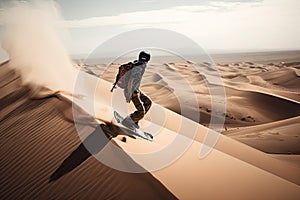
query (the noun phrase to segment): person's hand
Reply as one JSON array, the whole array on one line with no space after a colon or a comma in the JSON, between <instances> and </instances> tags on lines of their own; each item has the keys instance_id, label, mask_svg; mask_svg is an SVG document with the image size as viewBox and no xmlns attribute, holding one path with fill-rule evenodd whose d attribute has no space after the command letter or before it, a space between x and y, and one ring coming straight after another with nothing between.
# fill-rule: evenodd
<instances>
[{"instance_id":1,"label":"person's hand","mask_svg":"<svg viewBox=\"0 0 300 200\"><path fill-rule=\"evenodd\" d=\"M131 95L130 95L127 93L126 92L125 99L126 97L126 102L129 103L130 103L131 99Z\"/></svg>"},{"instance_id":2,"label":"person's hand","mask_svg":"<svg viewBox=\"0 0 300 200\"><path fill-rule=\"evenodd\" d=\"M127 103L130 103L131 99L131 93L126 89L124 89L124 95Z\"/></svg>"}]
</instances>

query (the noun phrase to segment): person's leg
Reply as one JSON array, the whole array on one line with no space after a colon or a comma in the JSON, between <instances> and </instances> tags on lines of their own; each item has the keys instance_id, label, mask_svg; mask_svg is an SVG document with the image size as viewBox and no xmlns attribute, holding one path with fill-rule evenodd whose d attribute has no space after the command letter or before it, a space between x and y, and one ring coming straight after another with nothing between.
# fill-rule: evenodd
<instances>
[{"instance_id":1,"label":"person's leg","mask_svg":"<svg viewBox=\"0 0 300 200\"><path fill-rule=\"evenodd\" d=\"M136 128L139 128L138 124L139 120L141 120L148 111L150 108L152 103L150 99L142 93L140 91L139 93L135 93L132 95L132 99L131 99L137 110L125 118L125 123L127 123L129 127L131 125L129 124L135 123Z\"/></svg>"},{"instance_id":2,"label":"person's leg","mask_svg":"<svg viewBox=\"0 0 300 200\"><path fill-rule=\"evenodd\" d=\"M141 93L134 93L132 96L132 101L134 105L137 110L131 114L130 115L130 116L134 123L138 123L139 120L143 118L146 112L146 111L144 107L143 102L140 97L141 97Z\"/></svg>"},{"instance_id":3,"label":"person's leg","mask_svg":"<svg viewBox=\"0 0 300 200\"><path fill-rule=\"evenodd\" d=\"M152 104L152 101L145 95L141 92L140 93L140 99L143 103L143 106L145 111L144 115L148 112Z\"/></svg>"}]
</instances>

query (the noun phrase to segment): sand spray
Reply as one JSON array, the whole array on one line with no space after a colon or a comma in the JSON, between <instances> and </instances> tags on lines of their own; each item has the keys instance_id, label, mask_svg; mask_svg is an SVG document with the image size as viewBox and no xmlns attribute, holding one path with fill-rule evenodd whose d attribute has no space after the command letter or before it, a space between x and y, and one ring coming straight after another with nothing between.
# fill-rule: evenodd
<instances>
[{"instance_id":1,"label":"sand spray","mask_svg":"<svg viewBox=\"0 0 300 200\"><path fill-rule=\"evenodd\" d=\"M63 26L63 21L59 12L59 6L53 1L31 1L29 2L11 2L7 5L1 6L0 15L0 22L3 26L2 47L7 53L10 59L9 64L21 74L22 79L25 84L28 83L45 86L53 90L65 90L71 92L73 91L74 84L76 77L76 72L72 65L71 61L63 44L67 35L67 31Z\"/></svg>"}]
</instances>

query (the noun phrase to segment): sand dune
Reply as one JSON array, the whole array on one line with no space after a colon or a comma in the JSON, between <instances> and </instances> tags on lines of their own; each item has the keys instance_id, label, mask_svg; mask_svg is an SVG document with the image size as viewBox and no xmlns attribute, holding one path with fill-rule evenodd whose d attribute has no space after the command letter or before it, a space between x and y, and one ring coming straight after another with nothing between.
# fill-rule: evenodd
<instances>
[{"instance_id":1,"label":"sand dune","mask_svg":"<svg viewBox=\"0 0 300 200\"><path fill-rule=\"evenodd\" d=\"M299 91L299 87L296 87L300 85L300 79L299 70L295 68L291 67L287 68L286 66L286 68L275 70L277 71L269 71L262 74L261 76L263 80L272 84L272 85L284 88L283 90L298 91Z\"/></svg>"},{"instance_id":2,"label":"sand dune","mask_svg":"<svg viewBox=\"0 0 300 200\"><path fill-rule=\"evenodd\" d=\"M115 198L146 199L197 199L201 198L208 199L296 199L300 196L299 183L299 167L288 162L279 160L225 136L221 136L215 148L210 155L203 159L199 159L199 151L206 134L214 134L205 127L194 122L189 122L191 126L197 128L196 138L184 154L177 160L171 164L157 171L139 174L121 172L104 165L96 159L102 156L110 158L126 167L142 170L147 169L149 163L156 161L142 158L131 153L156 152L162 148L180 134L180 140L185 141L189 135L186 131L179 131L181 116L157 105L153 107L152 115L157 116L163 109L167 116L163 126L156 130L154 126L148 126L149 120L154 120L148 115L141 125L156 135L153 143L140 139L135 139L128 137L126 144L119 139L124 136L115 125L108 122L112 119L110 103L111 95L109 91L111 84L101 80L95 96L101 95L101 99L96 105L96 117L102 119L104 123L98 125L94 118L90 116L77 106L73 107L80 113L79 128L84 137L80 140L74 125L71 100L79 97L62 92L55 92L42 88L34 92L30 86L24 86L12 80L15 75L6 75L13 74L4 64L1 68L1 80L6 76L6 85L1 87L1 116L0 120L1 140L1 198L68 198L111 199ZM109 140L121 150L115 151L107 146ZM94 147L92 141L98 141ZM86 78L92 79L87 73ZM104 130L104 135L100 130Z\"/></svg>"},{"instance_id":3,"label":"sand dune","mask_svg":"<svg viewBox=\"0 0 300 200\"><path fill-rule=\"evenodd\" d=\"M233 88L238 88L244 90L248 90L264 92L269 94L278 95L284 98L285 97L291 100L299 102L299 87L296 86L299 85L299 69L295 68L297 67L296 63L288 65L284 64L276 65L272 63L270 64L255 64L251 63L252 65L245 63L234 65L219 65L219 69L225 79L226 86Z\"/></svg>"},{"instance_id":4,"label":"sand dune","mask_svg":"<svg viewBox=\"0 0 300 200\"><path fill-rule=\"evenodd\" d=\"M47 199L51 198L68 199L101 199L128 198L151 199L175 199L176 197L150 173L138 174L125 173L112 169L97 161L86 148L78 137L71 115L65 115L72 111L72 104L65 98L53 92L44 90L43 98L40 96L32 96L31 88L15 84L11 81L12 87L0 87L1 94L6 93L5 97L1 98L1 117L0 121L1 143L1 158L0 193L1 199L25 199L30 198ZM88 125L95 121L94 118L89 117L89 122L85 117L85 124L80 128L91 138L101 139L98 146L99 152L107 142L109 137L101 134L95 125ZM123 155L115 154L115 158L123 159L125 158L124 162L130 166L141 168L140 166L124 153ZM1 66L1 70L7 66Z\"/></svg>"},{"instance_id":5,"label":"sand dune","mask_svg":"<svg viewBox=\"0 0 300 200\"><path fill-rule=\"evenodd\" d=\"M224 64L216 65L224 82L224 88L226 92L227 109L227 113L221 113L221 117L225 116L225 128L249 126L277 121L300 115L300 102L299 79L299 69L296 68L297 63L281 64L260 64L249 62L242 63ZM210 122L211 112L211 97L208 90L214 90L214 86L208 84L205 76L213 71L215 71L210 63L203 63L199 66L201 71L197 71L194 64L188 62L166 63L165 64L153 63L149 65L143 80L142 90L151 95L152 100L157 103L182 115L182 109L192 110L196 112L200 112L200 123L207 126ZM98 66L99 70L99 74L95 74L110 82L113 82L119 65L115 63L107 67L105 66ZM187 103L190 95L195 95L199 106L197 107L193 106L188 103L180 104L178 98ZM89 74L89 66L85 66L80 68Z\"/></svg>"},{"instance_id":6,"label":"sand dune","mask_svg":"<svg viewBox=\"0 0 300 200\"><path fill-rule=\"evenodd\" d=\"M299 136L297 129L299 122L293 120L295 125L282 126L282 129L287 128L284 135L278 134L278 131L272 132L272 125L277 122L292 119L296 119L300 114L300 106L299 101L300 93L298 85L300 79L299 76L298 62L263 63L247 62L239 62L241 63L222 64L218 64L217 67L223 79L226 93L226 113L221 113L219 117L225 117L224 132L222 133L227 134L226 130L245 130L241 127L255 127L256 125L271 124L266 130L269 130L270 136L263 136L267 138L260 140L262 134L257 132L255 128L247 133L242 131L240 136L228 135L260 150L271 153L279 153L298 154ZM154 102L179 114L182 114L182 109L199 112L200 116L199 122L207 127L213 114L211 108L211 98L206 80L205 75L214 71L210 63L202 63L200 66L201 71L197 71L191 62L163 63L150 63L143 80L142 90L149 94ZM119 64L115 63L107 67L98 65L99 70L103 72L96 74L108 81L113 82ZM194 107L188 104L188 99L191 95L191 90L187 90L184 86L186 80L196 96L199 107ZM88 72L89 67L88 65L80 69ZM184 105L180 104L178 98L184 99ZM214 86L208 86L213 90ZM175 95L175 92L181 95Z\"/></svg>"},{"instance_id":7,"label":"sand dune","mask_svg":"<svg viewBox=\"0 0 300 200\"><path fill-rule=\"evenodd\" d=\"M226 91L229 105L227 109L227 113L228 115L232 114L238 120L246 125L258 124L270 122L285 119L292 117L299 116L300 112L300 108L299 103L287 100L287 99L272 95L259 92L248 91L244 91L233 89L227 88ZM236 105L244 105L243 107ZM233 120L231 123L235 123Z\"/></svg>"},{"instance_id":8,"label":"sand dune","mask_svg":"<svg viewBox=\"0 0 300 200\"><path fill-rule=\"evenodd\" d=\"M230 130L226 132L226 136L227 135L244 143L268 153L285 154L300 154L300 146L299 148L300 138L299 132L300 126L300 122L299 124L300 116L296 117L278 121L260 125Z\"/></svg>"}]
</instances>

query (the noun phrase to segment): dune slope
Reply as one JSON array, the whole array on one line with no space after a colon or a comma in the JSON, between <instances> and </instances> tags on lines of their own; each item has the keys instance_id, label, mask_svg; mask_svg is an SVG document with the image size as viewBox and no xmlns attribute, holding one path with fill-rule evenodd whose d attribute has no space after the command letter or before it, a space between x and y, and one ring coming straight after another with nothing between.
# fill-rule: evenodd
<instances>
[{"instance_id":1,"label":"dune slope","mask_svg":"<svg viewBox=\"0 0 300 200\"><path fill-rule=\"evenodd\" d=\"M77 134L74 124L64 116L64 112L71 110L71 105L66 99L50 93L41 99L32 99L32 92L30 88L25 86L13 86L0 87L1 94L9 94L1 98L0 135L1 148L0 161L0 199L25 199L30 198L47 199L51 198L68 199L113 199L117 198L128 199L176 199L176 197L158 180L149 173L139 174L121 172L108 167L96 160L86 148L80 140ZM103 135L95 125L82 125L82 131L86 133L90 138L100 139L98 148L99 152L108 141L108 136ZM138 168L142 168L124 153L123 155L113 154L116 158L125 159L128 165ZM1 78L10 76L6 72ZM1 72L6 66L1 66ZM11 84L15 81L7 81ZM90 122L95 121L91 117Z\"/></svg>"}]
</instances>

